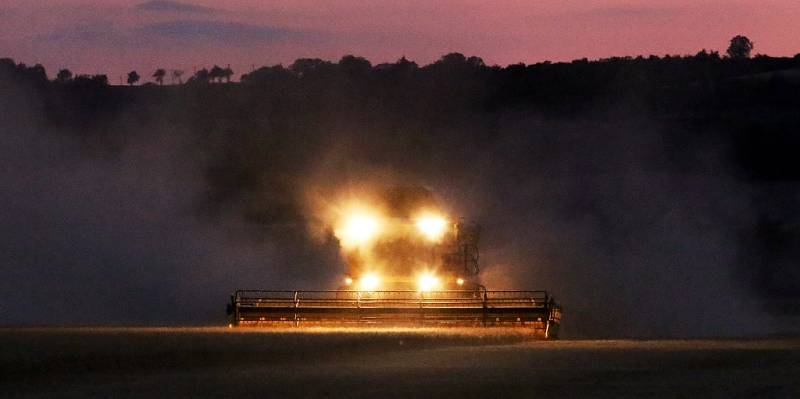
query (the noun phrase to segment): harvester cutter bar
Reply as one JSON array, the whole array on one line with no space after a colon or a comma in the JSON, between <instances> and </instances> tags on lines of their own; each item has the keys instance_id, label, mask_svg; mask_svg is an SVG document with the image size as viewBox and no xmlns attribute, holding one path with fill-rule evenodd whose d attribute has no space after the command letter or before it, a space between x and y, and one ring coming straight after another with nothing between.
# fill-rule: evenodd
<instances>
[{"instance_id":1,"label":"harvester cutter bar","mask_svg":"<svg viewBox=\"0 0 800 399\"><path fill-rule=\"evenodd\" d=\"M233 326L360 326L366 325L389 326L483 326L528 327L546 336L552 323L559 323L560 310L545 291L491 291L483 290L467 291L283 291L239 290L231 298L230 310Z\"/></svg>"}]
</instances>

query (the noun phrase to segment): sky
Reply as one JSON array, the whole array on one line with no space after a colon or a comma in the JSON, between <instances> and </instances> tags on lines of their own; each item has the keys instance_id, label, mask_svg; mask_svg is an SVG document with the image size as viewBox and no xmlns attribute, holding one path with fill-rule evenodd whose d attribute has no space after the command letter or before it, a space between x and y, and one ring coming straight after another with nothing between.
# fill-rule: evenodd
<instances>
[{"instance_id":1,"label":"sky","mask_svg":"<svg viewBox=\"0 0 800 399\"><path fill-rule=\"evenodd\" d=\"M455 51L482 57L488 64L533 63L546 60L565 61L585 57L592 59L619 55L692 54L703 48L724 51L731 36L744 33L756 43L755 52L778 56L800 53L800 3L795 0L725 1L667 0L663 1L509 0L484 1L464 0L407 0L401 1L369 0L314 1L310 0L234 0L226 1L188 0L180 2L165 0L3 0L0 4L0 55L30 64L42 63L53 76L56 69L67 68L79 73L107 73L114 84L121 74L136 68L149 76L156 67L187 70L215 64L230 65L238 73L248 72L254 65L288 64L298 57L316 57L335 60L348 53L363 56L375 63L391 62L403 56L425 65L446 53Z\"/></svg>"}]
</instances>

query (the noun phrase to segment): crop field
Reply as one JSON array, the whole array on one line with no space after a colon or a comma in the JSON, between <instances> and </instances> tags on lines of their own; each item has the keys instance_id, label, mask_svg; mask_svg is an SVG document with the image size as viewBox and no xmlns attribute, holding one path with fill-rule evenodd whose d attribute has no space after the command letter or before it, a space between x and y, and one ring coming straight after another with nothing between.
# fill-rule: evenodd
<instances>
[{"instance_id":1,"label":"crop field","mask_svg":"<svg viewBox=\"0 0 800 399\"><path fill-rule=\"evenodd\" d=\"M3 397L459 397L718 397L722 398L753 397L784 398L800 397L800 338L696 340L581 340L537 341L516 330L458 329L435 330L425 329L298 329L280 330L204 328L0 328L0 391Z\"/></svg>"}]
</instances>

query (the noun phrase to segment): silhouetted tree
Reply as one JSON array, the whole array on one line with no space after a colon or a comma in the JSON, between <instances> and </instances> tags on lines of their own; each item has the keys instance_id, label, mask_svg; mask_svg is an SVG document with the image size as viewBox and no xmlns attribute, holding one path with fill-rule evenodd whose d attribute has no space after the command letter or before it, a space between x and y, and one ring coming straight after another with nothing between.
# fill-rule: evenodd
<instances>
[{"instance_id":1,"label":"silhouetted tree","mask_svg":"<svg viewBox=\"0 0 800 399\"><path fill-rule=\"evenodd\" d=\"M11 71L15 70L16 66L15 62L13 59L9 58L0 58L0 70L5 71Z\"/></svg>"},{"instance_id":2,"label":"silhouetted tree","mask_svg":"<svg viewBox=\"0 0 800 399\"><path fill-rule=\"evenodd\" d=\"M248 74L241 75L241 82L244 84L252 84L278 86L289 84L296 79L296 76L290 71L279 64L274 66L260 68Z\"/></svg>"},{"instance_id":3,"label":"silhouetted tree","mask_svg":"<svg viewBox=\"0 0 800 399\"><path fill-rule=\"evenodd\" d=\"M727 54L730 58L735 59L744 59L749 58L752 51L754 47L754 43L750 39L745 36L737 35L730 40L730 44L727 50Z\"/></svg>"},{"instance_id":4,"label":"silhouetted tree","mask_svg":"<svg viewBox=\"0 0 800 399\"><path fill-rule=\"evenodd\" d=\"M405 56L402 56L395 64L397 68L403 70L416 69L418 68L418 64L416 62L407 60Z\"/></svg>"},{"instance_id":5,"label":"silhouetted tree","mask_svg":"<svg viewBox=\"0 0 800 399\"><path fill-rule=\"evenodd\" d=\"M31 67L27 67L25 64L21 63L16 66L17 71L27 79L31 81L35 81L39 83L48 82L46 71L44 67L40 64L37 64Z\"/></svg>"},{"instance_id":6,"label":"silhouetted tree","mask_svg":"<svg viewBox=\"0 0 800 399\"><path fill-rule=\"evenodd\" d=\"M229 64L226 68L222 69L221 76L225 78L227 83L230 83L231 78L234 74L234 72L231 68Z\"/></svg>"},{"instance_id":7,"label":"silhouetted tree","mask_svg":"<svg viewBox=\"0 0 800 399\"><path fill-rule=\"evenodd\" d=\"M210 71L209 74L209 78L213 81L219 80L221 83L221 80L223 76L223 69L217 65L214 65Z\"/></svg>"},{"instance_id":8,"label":"silhouetted tree","mask_svg":"<svg viewBox=\"0 0 800 399\"><path fill-rule=\"evenodd\" d=\"M449 53L440 58L441 59L433 64L438 64L450 67L459 67L463 66L476 67L481 67L485 66L484 61L479 57L472 56L468 58L460 53Z\"/></svg>"},{"instance_id":9,"label":"silhouetted tree","mask_svg":"<svg viewBox=\"0 0 800 399\"><path fill-rule=\"evenodd\" d=\"M695 59L702 60L719 60L720 58L719 53L716 51L710 51L710 52L705 49L703 49L694 56Z\"/></svg>"},{"instance_id":10,"label":"silhouetted tree","mask_svg":"<svg viewBox=\"0 0 800 399\"><path fill-rule=\"evenodd\" d=\"M466 58L463 54L459 53L450 53L443 56L437 61L433 64L456 65L466 64Z\"/></svg>"},{"instance_id":11,"label":"silhouetted tree","mask_svg":"<svg viewBox=\"0 0 800 399\"><path fill-rule=\"evenodd\" d=\"M166 70L160 68L156 70L152 76L159 85L163 85L164 78L166 75Z\"/></svg>"},{"instance_id":12,"label":"silhouetted tree","mask_svg":"<svg viewBox=\"0 0 800 399\"><path fill-rule=\"evenodd\" d=\"M78 75L73 78L73 82L76 86L83 87L90 87L107 86L109 81L107 75L101 74L96 75Z\"/></svg>"},{"instance_id":13,"label":"silhouetted tree","mask_svg":"<svg viewBox=\"0 0 800 399\"><path fill-rule=\"evenodd\" d=\"M320 73L333 72L335 65L328 61L316 58L315 59L307 58L301 58L296 60L289 66L289 70L291 71L301 78L305 76Z\"/></svg>"},{"instance_id":14,"label":"silhouetted tree","mask_svg":"<svg viewBox=\"0 0 800 399\"><path fill-rule=\"evenodd\" d=\"M140 79L140 75L135 71L132 71L128 73L127 78L127 83L131 86L132 86L137 83Z\"/></svg>"},{"instance_id":15,"label":"silhouetted tree","mask_svg":"<svg viewBox=\"0 0 800 399\"><path fill-rule=\"evenodd\" d=\"M66 83L72 80L73 76L73 73L68 69L60 69L56 77L56 81L60 83Z\"/></svg>"},{"instance_id":16,"label":"silhouetted tree","mask_svg":"<svg viewBox=\"0 0 800 399\"><path fill-rule=\"evenodd\" d=\"M475 56L470 56L467 60L467 64L473 67L477 68L486 66L482 58Z\"/></svg>"},{"instance_id":17,"label":"silhouetted tree","mask_svg":"<svg viewBox=\"0 0 800 399\"><path fill-rule=\"evenodd\" d=\"M109 82L107 75L103 74L99 74L97 75L93 75L91 78L92 81L98 84L104 86L108 86Z\"/></svg>"},{"instance_id":18,"label":"silhouetted tree","mask_svg":"<svg viewBox=\"0 0 800 399\"><path fill-rule=\"evenodd\" d=\"M191 84L198 83L204 84L208 83L211 78L210 75L209 71L205 68L202 69L197 71L197 72L186 82Z\"/></svg>"},{"instance_id":19,"label":"silhouetted tree","mask_svg":"<svg viewBox=\"0 0 800 399\"><path fill-rule=\"evenodd\" d=\"M364 58L351 55L346 55L340 59L338 65L340 70L345 73L351 75L362 75L366 74L371 70L372 66L370 62Z\"/></svg>"},{"instance_id":20,"label":"silhouetted tree","mask_svg":"<svg viewBox=\"0 0 800 399\"><path fill-rule=\"evenodd\" d=\"M182 84L182 76L185 72L183 70L173 69L171 72L172 84L175 84L176 79L178 82L178 84Z\"/></svg>"},{"instance_id":21,"label":"silhouetted tree","mask_svg":"<svg viewBox=\"0 0 800 399\"><path fill-rule=\"evenodd\" d=\"M402 58L393 63L380 64L373 67L373 70L384 76L391 76L390 80L399 83L411 77L414 72L418 70L418 66L415 62L407 60L404 56Z\"/></svg>"}]
</instances>

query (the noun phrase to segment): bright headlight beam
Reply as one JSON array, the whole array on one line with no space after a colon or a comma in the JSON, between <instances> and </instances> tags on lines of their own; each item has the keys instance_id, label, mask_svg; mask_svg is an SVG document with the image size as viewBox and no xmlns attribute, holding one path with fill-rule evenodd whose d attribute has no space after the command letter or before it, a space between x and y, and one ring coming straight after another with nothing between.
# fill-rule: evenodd
<instances>
[{"instance_id":1,"label":"bright headlight beam","mask_svg":"<svg viewBox=\"0 0 800 399\"><path fill-rule=\"evenodd\" d=\"M380 226L377 218L373 216L365 214L355 214L346 218L340 228L334 232L344 247L356 247L363 246L374 240L377 235Z\"/></svg>"},{"instance_id":2,"label":"bright headlight beam","mask_svg":"<svg viewBox=\"0 0 800 399\"><path fill-rule=\"evenodd\" d=\"M419 231L430 241L438 241L444 235L447 224L446 220L437 216L425 216L417 219L416 225Z\"/></svg>"},{"instance_id":3,"label":"bright headlight beam","mask_svg":"<svg viewBox=\"0 0 800 399\"><path fill-rule=\"evenodd\" d=\"M373 273L369 273L361 277L359 281L359 286L362 290L369 291L373 290L377 288L379 284L379 279L377 275Z\"/></svg>"},{"instance_id":4,"label":"bright headlight beam","mask_svg":"<svg viewBox=\"0 0 800 399\"><path fill-rule=\"evenodd\" d=\"M439 279L435 276L431 274L424 274L419 277L418 282L418 287L420 291L430 291L436 289L439 285Z\"/></svg>"}]
</instances>

